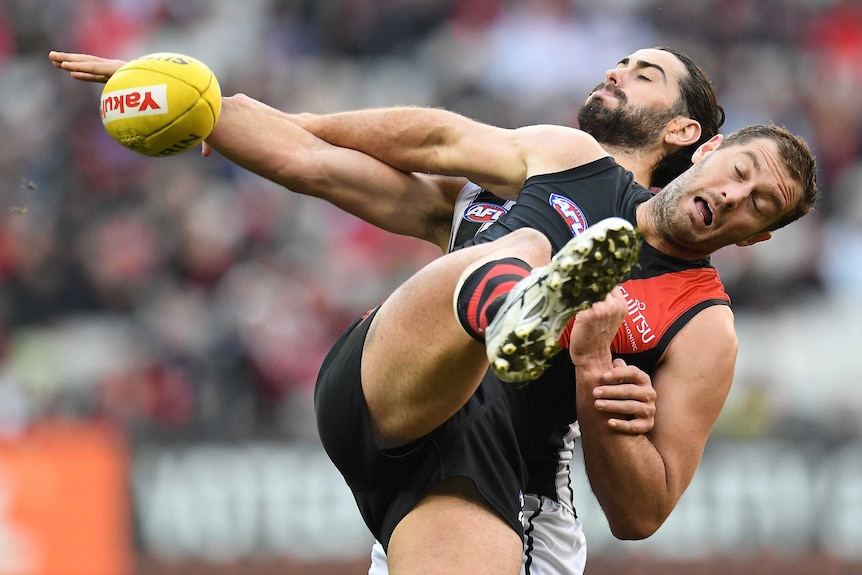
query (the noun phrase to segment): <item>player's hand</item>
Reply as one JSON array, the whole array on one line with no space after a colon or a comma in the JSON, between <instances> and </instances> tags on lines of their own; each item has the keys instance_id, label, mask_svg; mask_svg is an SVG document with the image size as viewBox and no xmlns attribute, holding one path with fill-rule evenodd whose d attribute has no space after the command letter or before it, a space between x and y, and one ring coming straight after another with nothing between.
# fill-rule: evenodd
<instances>
[{"instance_id":1,"label":"player's hand","mask_svg":"<svg viewBox=\"0 0 862 575\"><path fill-rule=\"evenodd\" d=\"M641 434L649 432L654 426L656 392L647 373L634 366L630 366L620 358L613 360L613 368L604 374L601 384L593 388L594 406L596 410L609 415L608 424L613 430L624 433Z\"/></svg>"},{"instance_id":2,"label":"player's hand","mask_svg":"<svg viewBox=\"0 0 862 575\"><path fill-rule=\"evenodd\" d=\"M101 83L106 83L111 76L127 62L122 60L108 59L86 54L70 53L55 51L51 51L48 56L55 68L70 72L71 77L83 81Z\"/></svg>"},{"instance_id":3,"label":"player's hand","mask_svg":"<svg viewBox=\"0 0 862 575\"><path fill-rule=\"evenodd\" d=\"M627 312L627 305L619 287L615 287L603 300L594 304L588 309L578 312L571 331L569 348L571 359L575 365L584 365L600 358L608 358L610 346Z\"/></svg>"}]
</instances>

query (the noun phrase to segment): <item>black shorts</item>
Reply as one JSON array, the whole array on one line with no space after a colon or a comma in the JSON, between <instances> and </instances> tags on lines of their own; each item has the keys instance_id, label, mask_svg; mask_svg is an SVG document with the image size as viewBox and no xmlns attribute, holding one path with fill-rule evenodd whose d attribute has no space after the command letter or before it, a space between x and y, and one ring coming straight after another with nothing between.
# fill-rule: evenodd
<instances>
[{"instance_id":1,"label":"black shorts","mask_svg":"<svg viewBox=\"0 0 862 575\"><path fill-rule=\"evenodd\" d=\"M464 407L451 418L428 435L406 446L393 450L381 451L376 447L372 436L368 411L360 382L360 363L363 346L373 314L364 319L358 319L340 337L322 364L315 390L315 409L318 428L324 448L352 491L363 519L375 538L387 548L393 530L404 516L436 485L445 478L459 476L471 479L487 503L522 537L523 529L520 519L521 497L526 481L526 465L521 454L523 448L518 439L529 426L529 412L523 392L497 380L489 373Z\"/></svg>"}]
</instances>

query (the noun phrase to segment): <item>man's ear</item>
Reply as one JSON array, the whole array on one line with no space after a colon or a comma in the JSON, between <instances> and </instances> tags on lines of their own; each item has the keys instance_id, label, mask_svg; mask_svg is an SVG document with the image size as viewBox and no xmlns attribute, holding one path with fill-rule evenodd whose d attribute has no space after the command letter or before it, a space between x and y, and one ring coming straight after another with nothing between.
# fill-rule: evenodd
<instances>
[{"instance_id":1,"label":"man's ear","mask_svg":"<svg viewBox=\"0 0 862 575\"><path fill-rule=\"evenodd\" d=\"M753 235L747 238L736 243L735 245L743 247L753 245L757 243L771 239L773 234L769 231L765 231Z\"/></svg>"},{"instance_id":2,"label":"man's ear","mask_svg":"<svg viewBox=\"0 0 862 575\"><path fill-rule=\"evenodd\" d=\"M677 116L668 126L665 138L665 143L679 147L685 147L696 143L701 136L702 130L701 125L695 120L681 116Z\"/></svg>"},{"instance_id":3,"label":"man's ear","mask_svg":"<svg viewBox=\"0 0 862 575\"><path fill-rule=\"evenodd\" d=\"M696 164L702 160L707 155L716 149L724 141L724 135L720 134L717 134L699 146L692 156L692 163Z\"/></svg>"}]
</instances>

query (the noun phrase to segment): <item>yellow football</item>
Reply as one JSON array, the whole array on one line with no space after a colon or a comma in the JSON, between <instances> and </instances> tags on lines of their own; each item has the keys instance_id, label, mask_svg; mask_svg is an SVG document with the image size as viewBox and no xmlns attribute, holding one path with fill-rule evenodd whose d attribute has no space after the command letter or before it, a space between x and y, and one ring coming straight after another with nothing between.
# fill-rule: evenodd
<instances>
[{"instance_id":1,"label":"yellow football","mask_svg":"<svg viewBox=\"0 0 862 575\"><path fill-rule=\"evenodd\" d=\"M178 154L196 146L210 134L218 119L221 106L221 92L217 78L205 64L188 56L175 53L154 53L126 62L106 83L102 92L100 106L101 119L108 133L119 143L135 152L149 156L162 157Z\"/></svg>"}]
</instances>

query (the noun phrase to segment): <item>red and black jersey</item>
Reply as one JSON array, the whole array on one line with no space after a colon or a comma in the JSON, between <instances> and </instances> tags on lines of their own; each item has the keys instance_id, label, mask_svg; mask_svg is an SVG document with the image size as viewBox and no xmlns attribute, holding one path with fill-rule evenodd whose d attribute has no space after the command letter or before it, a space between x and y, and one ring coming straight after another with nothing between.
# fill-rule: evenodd
<instances>
[{"instance_id":1,"label":"red and black jersey","mask_svg":"<svg viewBox=\"0 0 862 575\"><path fill-rule=\"evenodd\" d=\"M611 346L612 355L623 358L629 365L636 365L648 373L652 373L658 361L674 336L692 317L705 308L714 305L729 305L730 301L716 270L705 260L694 262L679 260L663 254L648 244L644 243L638 265L633 268L629 278L620 285L628 307L628 312ZM561 346L568 349L571 324L561 338Z\"/></svg>"},{"instance_id":2,"label":"red and black jersey","mask_svg":"<svg viewBox=\"0 0 862 575\"><path fill-rule=\"evenodd\" d=\"M526 183L516 204L507 203L475 185L467 185L461 195L456 210L452 236L454 245L464 246L490 241L521 227L530 227L541 230L550 238L554 252L593 223L612 216L623 217L636 226L636 208L652 196L652 192L633 181L633 175L608 157L566 171L532 177ZM709 258L697 261L682 260L663 253L644 242L639 260L622 286L630 311L611 347L614 354L650 373L673 337L696 313L711 305L729 305L730 300ZM569 343L567 330L561 342L565 348ZM487 217L477 221L476 213ZM488 225L492 213L494 226Z\"/></svg>"},{"instance_id":3,"label":"red and black jersey","mask_svg":"<svg viewBox=\"0 0 862 575\"><path fill-rule=\"evenodd\" d=\"M714 305L730 305L730 300L715 268L710 265L708 260L699 262L686 262L664 256L646 243L642 248L640 260L641 265L632 270L630 278L621 285L628 307L628 313L612 344L613 354L651 373L673 337L693 317L704 308Z\"/></svg>"},{"instance_id":4,"label":"red and black jersey","mask_svg":"<svg viewBox=\"0 0 862 575\"><path fill-rule=\"evenodd\" d=\"M465 230L476 232L476 227L460 227L459 216L470 213L470 205L460 204L452 234L465 245L490 241L521 227L531 227L542 231L550 239L554 253L590 225L611 216L622 217L636 226L636 208L654 193L636 183L631 173L608 157L558 173L538 175L529 179L514 206L494 201L488 192L472 193L484 205L498 205L509 209L497 217L495 224L481 228L473 239L466 238ZM676 334L700 311L712 305L729 305L730 301L717 272L708 259L689 261L667 255L644 242L638 262L621 286L628 305L628 313L612 344L612 354L652 375L658 362ZM523 448L529 471L527 492L540 494L573 506L568 480L568 467L575 438L577 417L575 401L574 368L567 353L560 352L539 380L517 392L516 409L530 410L531 430ZM570 330L566 330L560 345L568 347Z\"/></svg>"}]
</instances>

